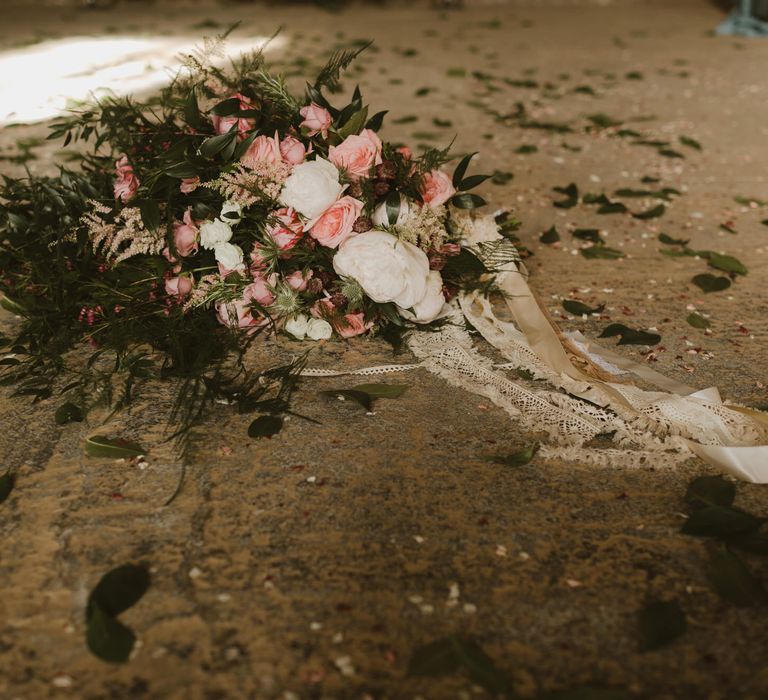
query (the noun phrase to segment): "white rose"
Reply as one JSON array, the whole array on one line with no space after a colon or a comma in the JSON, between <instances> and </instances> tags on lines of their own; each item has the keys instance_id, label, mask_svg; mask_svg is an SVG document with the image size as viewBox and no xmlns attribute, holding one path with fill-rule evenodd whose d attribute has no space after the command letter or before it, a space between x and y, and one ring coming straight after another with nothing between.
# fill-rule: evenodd
<instances>
[{"instance_id":1,"label":"white rose","mask_svg":"<svg viewBox=\"0 0 768 700\"><path fill-rule=\"evenodd\" d=\"M355 236L344 242L339 248L333 260L334 269L339 275L355 279L371 299L379 303L393 302L402 308L409 309L422 300L426 294L429 271L429 263L426 254L417 247L386 232L372 230Z\"/></svg>"},{"instance_id":2,"label":"white rose","mask_svg":"<svg viewBox=\"0 0 768 700\"><path fill-rule=\"evenodd\" d=\"M402 225L417 211L415 205L412 207L408 199L400 194L400 202L396 221L390 221L387 214L387 207L385 201L376 207L371 217L372 222L374 226L379 226Z\"/></svg>"},{"instance_id":3,"label":"white rose","mask_svg":"<svg viewBox=\"0 0 768 700\"><path fill-rule=\"evenodd\" d=\"M280 198L282 203L298 212L311 221L322 215L332 204L338 200L344 189L339 182L339 173L336 167L328 161L318 158L313 161L306 161L294 167L292 173L285 181Z\"/></svg>"},{"instance_id":4,"label":"white rose","mask_svg":"<svg viewBox=\"0 0 768 700\"><path fill-rule=\"evenodd\" d=\"M226 242L216 244L214 251L216 261L222 265L226 270L235 270L242 266L244 257L242 249L238 246Z\"/></svg>"},{"instance_id":5,"label":"white rose","mask_svg":"<svg viewBox=\"0 0 768 700\"><path fill-rule=\"evenodd\" d=\"M307 316L302 314L299 314L285 322L285 331L300 340L304 339L307 334L309 324L309 320Z\"/></svg>"},{"instance_id":6,"label":"white rose","mask_svg":"<svg viewBox=\"0 0 768 700\"><path fill-rule=\"evenodd\" d=\"M413 305L412 310L401 308L398 309L399 313L407 319L419 323L430 323L443 314L446 304L442 291L443 283L441 275L438 271L430 271L427 283L427 290L422 300Z\"/></svg>"},{"instance_id":7,"label":"white rose","mask_svg":"<svg viewBox=\"0 0 768 700\"><path fill-rule=\"evenodd\" d=\"M228 242L233 235L231 227L226 223L220 220L204 222L200 227L200 244L207 249L212 249L219 244Z\"/></svg>"},{"instance_id":8,"label":"white rose","mask_svg":"<svg viewBox=\"0 0 768 700\"><path fill-rule=\"evenodd\" d=\"M242 206L236 202L228 201L223 204L219 219L231 226L238 224L242 219Z\"/></svg>"},{"instance_id":9,"label":"white rose","mask_svg":"<svg viewBox=\"0 0 768 700\"><path fill-rule=\"evenodd\" d=\"M330 339L333 330L331 324L322 319L313 319L308 320L308 324L306 336L314 340Z\"/></svg>"}]
</instances>

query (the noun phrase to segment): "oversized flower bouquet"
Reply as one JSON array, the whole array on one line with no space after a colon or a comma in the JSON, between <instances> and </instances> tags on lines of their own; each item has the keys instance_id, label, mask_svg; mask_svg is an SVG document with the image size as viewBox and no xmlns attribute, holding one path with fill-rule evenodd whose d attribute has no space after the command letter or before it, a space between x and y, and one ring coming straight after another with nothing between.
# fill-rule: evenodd
<instances>
[{"instance_id":1,"label":"oversized flower bouquet","mask_svg":"<svg viewBox=\"0 0 768 700\"><path fill-rule=\"evenodd\" d=\"M215 42L185 58L185 69L160 95L143 104L115 97L54 123L51 137L86 145L74 171L64 170L55 178L6 179L0 195L0 285L4 305L26 318L21 334L10 340L14 356L5 359L7 381L23 381L22 390L39 398L50 395L52 377L63 368L62 353L85 339L99 352L114 350L120 366L130 365L129 348L147 345L164 353L163 372L198 373L246 337L261 331L314 340L379 333L391 338L410 326L440 321L449 299L464 285L477 283L486 267L460 245L468 220L467 211L485 203L469 191L486 178L466 175L472 154L461 159L450 177L442 168L451 158L447 150L429 149L417 157L406 147L382 142L378 135L386 112L370 115L358 88L347 106L334 108L324 93L337 92L339 75L362 49L335 52L301 99L290 94L282 77L267 73L260 51L243 57L224 71L208 59L219 48Z\"/></svg>"}]
</instances>

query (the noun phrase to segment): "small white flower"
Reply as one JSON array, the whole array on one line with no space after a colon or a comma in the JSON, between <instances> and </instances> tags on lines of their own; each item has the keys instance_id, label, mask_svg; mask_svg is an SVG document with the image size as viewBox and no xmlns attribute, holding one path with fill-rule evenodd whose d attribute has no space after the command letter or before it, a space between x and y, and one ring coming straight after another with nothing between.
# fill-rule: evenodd
<instances>
[{"instance_id":1,"label":"small white flower","mask_svg":"<svg viewBox=\"0 0 768 700\"><path fill-rule=\"evenodd\" d=\"M231 226L238 224L242 219L242 207L239 203L232 201L228 201L223 204L219 219Z\"/></svg>"},{"instance_id":2,"label":"small white flower","mask_svg":"<svg viewBox=\"0 0 768 700\"><path fill-rule=\"evenodd\" d=\"M226 223L220 220L204 222L200 227L200 243L202 247L210 250L214 248L219 244L226 243L231 239L233 234L230 226Z\"/></svg>"},{"instance_id":3,"label":"small white flower","mask_svg":"<svg viewBox=\"0 0 768 700\"><path fill-rule=\"evenodd\" d=\"M293 208L311 222L323 214L342 194L344 187L339 182L339 173L337 168L327 160L318 158L313 161L306 161L294 167L292 173L285 181L280 197L280 201L287 206Z\"/></svg>"},{"instance_id":4,"label":"small white flower","mask_svg":"<svg viewBox=\"0 0 768 700\"><path fill-rule=\"evenodd\" d=\"M242 249L238 246L227 242L217 244L214 248L215 259L219 263L227 270L235 270L242 266L244 257Z\"/></svg>"},{"instance_id":5,"label":"small white flower","mask_svg":"<svg viewBox=\"0 0 768 700\"><path fill-rule=\"evenodd\" d=\"M320 340L329 339L332 335L333 330L331 324L322 319L309 319L306 336L313 340Z\"/></svg>"},{"instance_id":6,"label":"small white flower","mask_svg":"<svg viewBox=\"0 0 768 700\"><path fill-rule=\"evenodd\" d=\"M303 314L299 314L285 322L285 331L300 340L303 340L307 334L309 323L308 317Z\"/></svg>"}]
</instances>

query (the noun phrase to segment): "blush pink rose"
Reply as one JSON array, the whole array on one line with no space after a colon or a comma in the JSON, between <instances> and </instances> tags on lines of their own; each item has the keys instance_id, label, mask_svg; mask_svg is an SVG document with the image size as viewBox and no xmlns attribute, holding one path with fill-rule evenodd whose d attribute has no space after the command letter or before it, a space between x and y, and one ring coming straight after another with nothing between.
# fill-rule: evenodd
<instances>
[{"instance_id":1,"label":"blush pink rose","mask_svg":"<svg viewBox=\"0 0 768 700\"><path fill-rule=\"evenodd\" d=\"M401 154L404 160L410 161L412 157L412 152L410 148L406 146L403 146L396 149L397 153Z\"/></svg>"},{"instance_id":2,"label":"blush pink rose","mask_svg":"<svg viewBox=\"0 0 768 700\"><path fill-rule=\"evenodd\" d=\"M267 266L267 262L262 252L262 247L256 243L250 255L251 262L249 267L251 275L255 277L261 275Z\"/></svg>"},{"instance_id":3,"label":"blush pink rose","mask_svg":"<svg viewBox=\"0 0 768 700\"><path fill-rule=\"evenodd\" d=\"M198 251L198 228L192 218L191 211L191 207L188 207L183 216L183 222L174 222L173 227L174 243L177 253L182 257L186 257Z\"/></svg>"},{"instance_id":4,"label":"blush pink rose","mask_svg":"<svg viewBox=\"0 0 768 700\"><path fill-rule=\"evenodd\" d=\"M249 147L246 152L241 158L241 162L247 167L254 168L258 162L277 163L282 161L279 140L276 133L275 137L269 137L262 135L256 137Z\"/></svg>"},{"instance_id":5,"label":"blush pink rose","mask_svg":"<svg viewBox=\"0 0 768 700\"><path fill-rule=\"evenodd\" d=\"M196 176L191 178L183 178L180 185L180 191L184 194L188 194L194 191L199 185L200 181L199 177Z\"/></svg>"},{"instance_id":6,"label":"blush pink rose","mask_svg":"<svg viewBox=\"0 0 768 700\"><path fill-rule=\"evenodd\" d=\"M169 246L166 246L162 251L163 256L169 263L174 264L178 262L178 260L172 253Z\"/></svg>"},{"instance_id":7,"label":"blush pink rose","mask_svg":"<svg viewBox=\"0 0 768 700\"><path fill-rule=\"evenodd\" d=\"M335 248L349 238L353 231L353 226L364 206L362 202L349 196L344 196L329 207L314 224L310 231L310 236L326 247Z\"/></svg>"},{"instance_id":8,"label":"blush pink rose","mask_svg":"<svg viewBox=\"0 0 768 700\"><path fill-rule=\"evenodd\" d=\"M254 282L246 287L243 294L243 298L250 301L254 301L264 307L268 306L274 302L275 297L272 289L277 280L276 275L270 275L266 277L263 275L254 275Z\"/></svg>"},{"instance_id":9,"label":"blush pink rose","mask_svg":"<svg viewBox=\"0 0 768 700\"><path fill-rule=\"evenodd\" d=\"M308 285L309 280L313 277L313 271L309 270L305 273L298 270L285 277L285 281L291 289L298 292L302 292L306 290Z\"/></svg>"},{"instance_id":10,"label":"blush pink rose","mask_svg":"<svg viewBox=\"0 0 768 700\"><path fill-rule=\"evenodd\" d=\"M329 149L328 159L339 168L344 168L352 179L357 179L368 175L372 166L382 163L381 153L382 149L382 144L375 132L369 129L363 129L359 135L349 135L339 146L334 146Z\"/></svg>"},{"instance_id":11,"label":"blush pink rose","mask_svg":"<svg viewBox=\"0 0 768 700\"><path fill-rule=\"evenodd\" d=\"M165 291L169 296L186 297L192 289L193 283L189 277L183 276L171 277L165 281Z\"/></svg>"},{"instance_id":12,"label":"blush pink rose","mask_svg":"<svg viewBox=\"0 0 768 700\"><path fill-rule=\"evenodd\" d=\"M229 132L232 127L237 125L238 139L243 140L248 132L252 130L255 125L254 119L250 118L239 117L235 115L225 116L211 115L211 119L214 129L217 134L223 134ZM246 97L239 93L234 93L230 98L240 98L240 109L245 110L253 108L253 106Z\"/></svg>"},{"instance_id":13,"label":"blush pink rose","mask_svg":"<svg viewBox=\"0 0 768 700\"><path fill-rule=\"evenodd\" d=\"M140 181L135 174L132 166L129 162L127 156L123 155L116 163L116 177L114 185L114 195L116 199L120 199L125 204L134 197L140 185Z\"/></svg>"},{"instance_id":14,"label":"blush pink rose","mask_svg":"<svg viewBox=\"0 0 768 700\"><path fill-rule=\"evenodd\" d=\"M277 222L268 228L267 232L273 239L280 250L285 251L290 250L300 241L304 234L304 225L294 210L290 208L283 207L273 212L273 217L277 218Z\"/></svg>"},{"instance_id":15,"label":"blush pink rose","mask_svg":"<svg viewBox=\"0 0 768 700\"><path fill-rule=\"evenodd\" d=\"M308 136L315 136L318 132L322 134L323 138L327 138L329 129L332 122L332 118L328 110L313 102L311 104L301 109L300 114L304 119L300 125L300 127L308 129Z\"/></svg>"},{"instance_id":16,"label":"blush pink rose","mask_svg":"<svg viewBox=\"0 0 768 700\"><path fill-rule=\"evenodd\" d=\"M333 323L336 333L343 338L350 338L367 332L374 324L370 321L366 322L363 311L344 315L344 322Z\"/></svg>"},{"instance_id":17,"label":"blush pink rose","mask_svg":"<svg viewBox=\"0 0 768 700\"><path fill-rule=\"evenodd\" d=\"M296 165L303 162L307 153L304 144L298 139L292 136L286 136L280 143L279 149L283 160L292 165Z\"/></svg>"},{"instance_id":18,"label":"blush pink rose","mask_svg":"<svg viewBox=\"0 0 768 700\"><path fill-rule=\"evenodd\" d=\"M269 323L269 319L258 314L254 315L250 305L252 300L243 298L229 302L218 302L215 307L218 319L220 323L231 328L250 328L254 330Z\"/></svg>"},{"instance_id":19,"label":"blush pink rose","mask_svg":"<svg viewBox=\"0 0 768 700\"><path fill-rule=\"evenodd\" d=\"M445 173L439 170L433 170L425 174L420 188L420 192L425 203L433 209L443 204L447 201L454 195L456 191L449 176Z\"/></svg>"}]
</instances>

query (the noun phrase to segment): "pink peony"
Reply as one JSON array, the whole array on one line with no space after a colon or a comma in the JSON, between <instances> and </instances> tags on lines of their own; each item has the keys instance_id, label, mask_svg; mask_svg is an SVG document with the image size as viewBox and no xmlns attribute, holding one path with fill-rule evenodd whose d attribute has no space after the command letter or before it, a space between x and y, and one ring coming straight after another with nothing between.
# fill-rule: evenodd
<instances>
[{"instance_id":1,"label":"pink peony","mask_svg":"<svg viewBox=\"0 0 768 700\"><path fill-rule=\"evenodd\" d=\"M186 194L193 192L200 184L200 178L196 176L189 178L183 178L180 185L180 189L181 193Z\"/></svg>"},{"instance_id":2,"label":"pink peony","mask_svg":"<svg viewBox=\"0 0 768 700\"><path fill-rule=\"evenodd\" d=\"M280 250L285 251L290 250L300 241L304 234L303 225L298 216L293 209L284 207L275 211L273 215L280 222L274 224L267 229L267 233L271 236Z\"/></svg>"},{"instance_id":3,"label":"pink peony","mask_svg":"<svg viewBox=\"0 0 768 700\"><path fill-rule=\"evenodd\" d=\"M330 113L324 108L313 102L311 104L301 109L300 114L304 119L300 126L304 128L308 129L308 136L315 136L318 132L322 134L323 138L327 138L328 134L328 130L331 126L332 120Z\"/></svg>"},{"instance_id":4,"label":"pink peony","mask_svg":"<svg viewBox=\"0 0 768 700\"><path fill-rule=\"evenodd\" d=\"M350 177L354 179L367 176L373 165L377 165L382 163L381 153L382 143L374 131L364 128L359 135L349 135L339 146L334 146L329 149L328 159L339 168L344 168Z\"/></svg>"},{"instance_id":5,"label":"pink peony","mask_svg":"<svg viewBox=\"0 0 768 700\"><path fill-rule=\"evenodd\" d=\"M298 270L285 277L285 281L291 289L298 292L302 292L306 290L308 285L309 280L313 277L313 271L309 270L305 273Z\"/></svg>"},{"instance_id":6,"label":"pink peony","mask_svg":"<svg viewBox=\"0 0 768 700\"><path fill-rule=\"evenodd\" d=\"M234 125L237 125L238 138L242 140L255 125L254 119L250 118L239 117L235 115L225 116L211 115L211 119L214 129L217 134L223 134L229 132ZM251 109L253 106L246 97L239 93L235 93L229 98L240 98L240 110Z\"/></svg>"},{"instance_id":7,"label":"pink peony","mask_svg":"<svg viewBox=\"0 0 768 700\"><path fill-rule=\"evenodd\" d=\"M171 277L165 281L165 291L169 296L186 297L191 291L193 286L193 282L189 277L183 276Z\"/></svg>"},{"instance_id":8,"label":"pink peony","mask_svg":"<svg viewBox=\"0 0 768 700\"><path fill-rule=\"evenodd\" d=\"M363 311L344 315L344 323L338 322L334 324L334 328L338 335L344 338L350 338L364 333L370 329L374 323L370 321L366 322Z\"/></svg>"},{"instance_id":9,"label":"pink peony","mask_svg":"<svg viewBox=\"0 0 768 700\"><path fill-rule=\"evenodd\" d=\"M310 230L310 236L315 239L322 245L331 248L336 248L342 243L349 238L353 231L353 226L363 208L362 202L349 196L344 196L333 204L319 217Z\"/></svg>"},{"instance_id":10,"label":"pink peony","mask_svg":"<svg viewBox=\"0 0 768 700\"><path fill-rule=\"evenodd\" d=\"M256 137L242 157L241 162L248 167L254 168L258 162L277 163L282 161L279 138L276 133L275 137L269 137L262 135Z\"/></svg>"},{"instance_id":11,"label":"pink peony","mask_svg":"<svg viewBox=\"0 0 768 700\"><path fill-rule=\"evenodd\" d=\"M183 222L174 222L173 227L174 243L177 253L182 257L186 257L198 251L198 229L191 215L191 207L188 207L183 216Z\"/></svg>"},{"instance_id":12,"label":"pink peony","mask_svg":"<svg viewBox=\"0 0 768 700\"><path fill-rule=\"evenodd\" d=\"M303 143L299 140L292 136L286 136L280 143L280 153L284 161L292 165L296 165L304 161L306 154L306 149Z\"/></svg>"},{"instance_id":13,"label":"pink peony","mask_svg":"<svg viewBox=\"0 0 768 700\"><path fill-rule=\"evenodd\" d=\"M114 195L116 199L120 199L125 204L134 197L140 185L140 182L128 160L127 156L123 155L116 163L116 179L114 185Z\"/></svg>"},{"instance_id":14,"label":"pink peony","mask_svg":"<svg viewBox=\"0 0 768 700\"><path fill-rule=\"evenodd\" d=\"M432 208L435 208L443 204L447 201L454 195L456 191L449 176L444 172L437 170L432 170L424 175L423 181L420 190L424 202Z\"/></svg>"}]
</instances>

